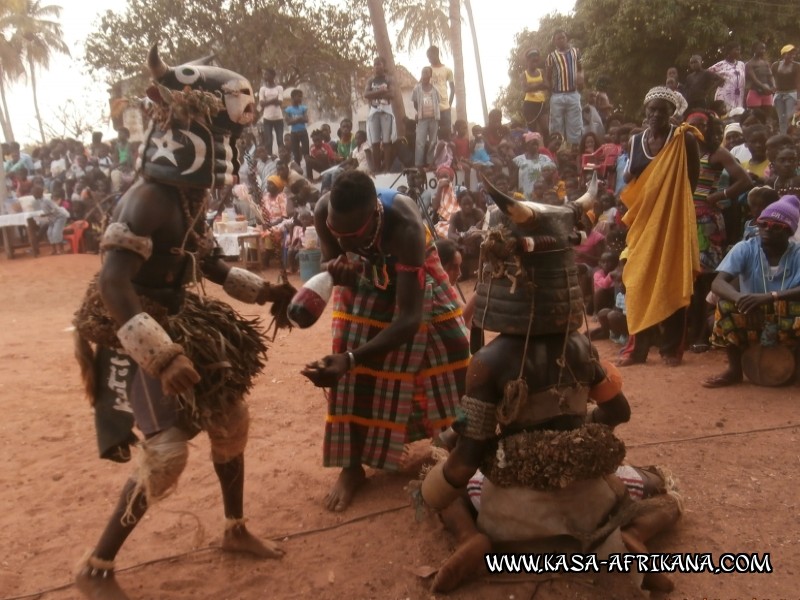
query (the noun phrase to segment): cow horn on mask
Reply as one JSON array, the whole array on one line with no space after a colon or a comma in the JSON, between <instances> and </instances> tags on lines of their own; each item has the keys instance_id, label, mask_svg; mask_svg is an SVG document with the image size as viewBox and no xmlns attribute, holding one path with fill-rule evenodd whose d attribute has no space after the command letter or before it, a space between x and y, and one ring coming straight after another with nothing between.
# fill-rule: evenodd
<instances>
[{"instance_id":1,"label":"cow horn on mask","mask_svg":"<svg viewBox=\"0 0 800 600\"><path fill-rule=\"evenodd\" d=\"M500 210L511 218L514 223L518 225L531 225L536 219L536 214L533 208L522 202L515 200L496 188L484 175L481 175L481 179L487 191Z\"/></svg>"},{"instance_id":2,"label":"cow horn on mask","mask_svg":"<svg viewBox=\"0 0 800 600\"><path fill-rule=\"evenodd\" d=\"M158 80L162 78L169 71L169 67L162 59L159 54L157 45L154 44L149 51L147 60L149 69L150 69L153 79Z\"/></svg>"}]
</instances>

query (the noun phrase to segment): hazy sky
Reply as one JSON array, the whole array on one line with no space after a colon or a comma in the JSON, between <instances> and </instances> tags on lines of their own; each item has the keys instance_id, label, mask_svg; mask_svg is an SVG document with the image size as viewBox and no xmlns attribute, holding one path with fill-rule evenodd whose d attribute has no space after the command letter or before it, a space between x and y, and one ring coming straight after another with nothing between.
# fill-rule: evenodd
<instances>
[{"instance_id":1,"label":"hazy sky","mask_svg":"<svg viewBox=\"0 0 800 600\"><path fill-rule=\"evenodd\" d=\"M45 122L53 120L53 116L70 103L92 115L99 115L107 106L107 90L104 84L93 81L91 76L84 74L85 68L82 62L84 41L102 12L106 10L124 10L126 0L47 0L63 7L62 24L65 39L71 51L71 57L55 56L48 71L37 73L40 109ZM541 17L551 12L570 10L574 4L569 0L539 0L524 7L520 0L472 0L487 97L490 109L501 87L508 83L508 58L516 33L525 27L536 30ZM22 143L39 141L39 135L34 113L31 90L26 83L21 82L6 91L16 139ZM468 97L468 116L473 122L483 119L469 27L465 20L463 31L464 59ZM423 49L410 54L396 52L396 61L405 66L417 77L422 67L428 64ZM443 62L452 68L450 56L443 55Z\"/></svg>"}]
</instances>

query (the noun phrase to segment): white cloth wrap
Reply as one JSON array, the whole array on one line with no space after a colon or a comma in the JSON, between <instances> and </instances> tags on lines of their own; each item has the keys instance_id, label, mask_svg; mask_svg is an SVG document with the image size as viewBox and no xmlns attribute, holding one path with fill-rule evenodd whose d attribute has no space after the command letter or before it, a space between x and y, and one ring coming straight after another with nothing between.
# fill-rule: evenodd
<instances>
[{"instance_id":1,"label":"white cloth wrap","mask_svg":"<svg viewBox=\"0 0 800 600\"><path fill-rule=\"evenodd\" d=\"M125 223L117 222L110 224L103 235L100 246L102 251L114 249L121 249L130 251L140 256L146 261L152 256L153 250L153 242L149 237L141 236L134 234Z\"/></svg>"},{"instance_id":2,"label":"white cloth wrap","mask_svg":"<svg viewBox=\"0 0 800 600\"><path fill-rule=\"evenodd\" d=\"M182 354L183 350L181 346L172 342L168 334L156 320L144 311L129 319L117 332L117 336L125 352L149 375L156 378L160 376L161 372L178 354Z\"/></svg>"},{"instance_id":3,"label":"white cloth wrap","mask_svg":"<svg viewBox=\"0 0 800 600\"><path fill-rule=\"evenodd\" d=\"M233 298L251 304L256 302L266 283L261 277L245 269L234 267L230 269L223 285L224 291Z\"/></svg>"}]
</instances>

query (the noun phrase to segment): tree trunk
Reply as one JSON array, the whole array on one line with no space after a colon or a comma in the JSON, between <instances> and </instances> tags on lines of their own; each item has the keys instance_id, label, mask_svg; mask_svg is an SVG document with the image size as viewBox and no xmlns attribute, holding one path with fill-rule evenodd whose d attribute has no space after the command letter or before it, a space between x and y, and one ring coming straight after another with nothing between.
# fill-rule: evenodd
<instances>
[{"instance_id":1,"label":"tree trunk","mask_svg":"<svg viewBox=\"0 0 800 600\"><path fill-rule=\"evenodd\" d=\"M35 66L32 60L29 60L29 66L34 105L37 121L39 126L42 144L46 144L45 134L42 120L38 104L36 81L35 74Z\"/></svg>"},{"instance_id":2,"label":"tree trunk","mask_svg":"<svg viewBox=\"0 0 800 600\"><path fill-rule=\"evenodd\" d=\"M388 74L395 75L395 63L382 0L366 0L374 33L378 55L385 60ZM396 122L398 137L403 137L405 133L405 109L401 91L399 85L393 85L393 92L392 107Z\"/></svg>"},{"instance_id":3,"label":"tree trunk","mask_svg":"<svg viewBox=\"0 0 800 600\"><path fill-rule=\"evenodd\" d=\"M0 123L4 137L4 141L9 142L14 141L14 135L6 100L4 84L2 78L2 72L0 72L0 98L2 101L2 113L0 116Z\"/></svg>"},{"instance_id":4,"label":"tree trunk","mask_svg":"<svg viewBox=\"0 0 800 600\"><path fill-rule=\"evenodd\" d=\"M462 23L461 14L461 0L449 0L450 36L450 43L453 54L454 64L455 93L456 107L456 118L462 120L467 121L466 97L466 90L464 76L465 73L463 59L461 28Z\"/></svg>"},{"instance_id":5,"label":"tree trunk","mask_svg":"<svg viewBox=\"0 0 800 600\"><path fill-rule=\"evenodd\" d=\"M469 20L476 64L484 119L484 123L488 121L488 108L482 71L479 48L471 5L471 0L464 0L464 4Z\"/></svg>"}]
</instances>

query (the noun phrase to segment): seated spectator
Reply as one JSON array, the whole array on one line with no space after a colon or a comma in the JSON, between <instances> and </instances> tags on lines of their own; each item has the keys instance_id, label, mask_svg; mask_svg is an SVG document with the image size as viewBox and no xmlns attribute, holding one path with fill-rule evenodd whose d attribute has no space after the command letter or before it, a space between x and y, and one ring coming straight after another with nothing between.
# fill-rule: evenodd
<instances>
[{"instance_id":1,"label":"seated spectator","mask_svg":"<svg viewBox=\"0 0 800 600\"><path fill-rule=\"evenodd\" d=\"M768 186L761 186L751 189L747 196L747 201L751 219L745 222L742 240L745 241L758 236L758 230L757 221L761 214L765 208L779 199L780 195L772 188Z\"/></svg>"},{"instance_id":2,"label":"seated spectator","mask_svg":"<svg viewBox=\"0 0 800 600\"><path fill-rule=\"evenodd\" d=\"M546 165L553 164L551 160L545 156L539 153L539 148L542 143L542 136L537 132L529 132L524 135L525 143L525 153L514 158L513 163L515 167L515 172L512 178L516 175L518 180L518 186L523 195L526 200L531 200L533 195L533 183L540 178L542 169Z\"/></svg>"},{"instance_id":3,"label":"seated spectator","mask_svg":"<svg viewBox=\"0 0 800 600\"><path fill-rule=\"evenodd\" d=\"M725 347L728 360L728 368L722 373L705 380L702 385L712 388L730 386L743 381L742 356L747 347L759 344L763 347L782 345L796 348L799 333L794 324L800 313L800 247L791 240L800 220L800 200L795 196L784 196L778 201L766 207L757 220L760 236L737 243L720 265L711 290L719 297L712 340L717 345ZM737 278L739 282L739 290L732 285Z\"/></svg>"},{"instance_id":4,"label":"seated spectator","mask_svg":"<svg viewBox=\"0 0 800 600\"><path fill-rule=\"evenodd\" d=\"M767 139L766 146L766 155L769 166L765 169L763 180L765 181L773 176L774 176L774 168L778 153L784 148L789 147L794 147L795 145L792 139L789 135L773 135ZM800 151L800 146L796 148Z\"/></svg>"},{"instance_id":5,"label":"seated spectator","mask_svg":"<svg viewBox=\"0 0 800 600\"><path fill-rule=\"evenodd\" d=\"M354 137L354 146L352 152L352 158L356 159L357 163L357 170L371 174L371 148L367 140L367 135L365 130L358 130Z\"/></svg>"},{"instance_id":6,"label":"seated spectator","mask_svg":"<svg viewBox=\"0 0 800 600\"><path fill-rule=\"evenodd\" d=\"M626 259L623 254L619 259L617 267L612 272L614 283L614 307L601 309L597 314L599 327L591 331L589 335L592 340L609 339L613 342L623 346L627 344L628 338L625 297L625 288L622 277Z\"/></svg>"},{"instance_id":7,"label":"seated spectator","mask_svg":"<svg viewBox=\"0 0 800 600\"><path fill-rule=\"evenodd\" d=\"M745 145L752 156L749 160L742 162L742 166L756 183L763 182L765 178L765 173L769 163L766 152L766 146L768 131L766 127L761 125L755 125L744 129Z\"/></svg>"},{"instance_id":8,"label":"seated spectator","mask_svg":"<svg viewBox=\"0 0 800 600\"><path fill-rule=\"evenodd\" d=\"M440 238L435 241L435 245L443 268L448 277L450 285L456 288L461 277L463 258L456 243L451 240ZM459 296L458 301L462 309L462 315L468 330L471 326L474 314L477 295L473 293L473 296L464 304Z\"/></svg>"},{"instance_id":9,"label":"seated spectator","mask_svg":"<svg viewBox=\"0 0 800 600\"><path fill-rule=\"evenodd\" d=\"M448 167L441 167L436 170L437 185L431 199L430 206L430 211L434 218L435 228L436 232L439 237L447 237L449 230L449 223L452 216L458 209L457 193L461 191L454 186L455 173Z\"/></svg>"},{"instance_id":10,"label":"seated spectator","mask_svg":"<svg viewBox=\"0 0 800 600\"><path fill-rule=\"evenodd\" d=\"M328 143L325 143L323 133L319 130L314 130L311 135L312 144L309 150L309 153L305 155L306 171L306 177L313 182L313 169L321 173L337 163L337 157Z\"/></svg>"},{"instance_id":11,"label":"seated spectator","mask_svg":"<svg viewBox=\"0 0 800 600\"><path fill-rule=\"evenodd\" d=\"M462 189L457 196L458 205L459 209L452 216L449 223L448 238L456 243L463 258L462 277L466 279L472 276L477 266L480 250L480 246L483 239L482 226L485 217L484 212L475 207L475 202L471 192Z\"/></svg>"},{"instance_id":12,"label":"seated spectator","mask_svg":"<svg viewBox=\"0 0 800 600\"><path fill-rule=\"evenodd\" d=\"M45 227L48 241L51 245L52 250L52 254L63 254L63 231L68 219L70 215L69 211L55 203L52 199L44 198L44 188L41 179L37 179L33 186L31 193L34 198L34 210L39 210L43 211L42 215L38 219L38 224Z\"/></svg>"},{"instance_id":13,"label":"seated spectator","mask_svg":"<svg viewBox=\"0 0 800 600\"><path fill-rule=\"evenodd\" d=\"M798 157L797 150L792 146L786 146L779 151L772 166L772 170L773 176L769 178L767 182L781 197L787 195L800 196L800 176L797 172L798 166Z\"/></svg>"},{"instance_id":14,"label":"seated spectator","mask_svg":"<svg viewBox=\"0 0 800 600\"><path fill-rule=\"evenodd\" d=\"M14 174L15 184L15 190L17 197L27 196L32 194L33 185L33 180L29 178L29 170L25 167L19 167Z\"/></svg>"},{"instance_id":15,"label":"seated spectator","mask_svg":"<svg viewBox=\"0 0 800 600\"><path fill-rule=\"evenodd\" d=\"M750 160L751 155L745 143L742 126L734 122L725 126L723 134L723 146L741 163Z\"/></svg>"}]
</instances>

